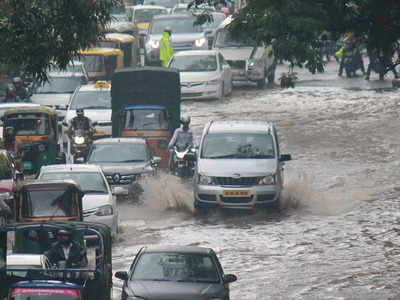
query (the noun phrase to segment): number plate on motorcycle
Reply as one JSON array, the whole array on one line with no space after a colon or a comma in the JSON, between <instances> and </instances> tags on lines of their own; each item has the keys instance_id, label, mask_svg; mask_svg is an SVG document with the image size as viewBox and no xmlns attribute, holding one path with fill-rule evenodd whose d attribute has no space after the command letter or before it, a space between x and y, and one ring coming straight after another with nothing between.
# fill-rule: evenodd
<instances>
[{"instance_id":1,"label":"number plate on motorcycle","mask_svg":"<svg viewBox=\"0 0 400 300\"><path fill-rule=\"evenodd\" d=\"M247 190L224 190L223 195L224 193L224 197L248 197L250 196L250 192Z\"/></svg>"}]
</instances>

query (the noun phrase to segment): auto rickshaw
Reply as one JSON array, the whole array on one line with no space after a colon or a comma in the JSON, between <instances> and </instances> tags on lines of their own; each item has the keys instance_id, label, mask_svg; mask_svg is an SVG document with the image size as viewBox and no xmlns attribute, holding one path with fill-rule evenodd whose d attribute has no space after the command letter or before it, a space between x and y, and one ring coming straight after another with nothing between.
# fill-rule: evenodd
<instances>
[{"instance_id":1,"label":"auto rickshaw","mask_svg":"<svg viewBox=\"0 0 400 300\"><path fill-rule=\"evenodd\" d=\"M84 64L89 76L89 80L95 81L98 80L111 80L112 75L114 71L118 69L123 68L123 54L122 50L118 49L108 48L98 48L96 47L78 51L78 57L75 59L84 63Z\"/></svg>"},{"instance_id":2,"label":"auto rickshaw","mask_svg":"<svg viewBox=\"0 0 400 300\"><path fill-rule=\"evenodd\" d=\"M52 221L50 222L16 223L0 227L0 298L9 300L14 299L12 296L18 293L24 288L27 296L45 295L50 294L50 299L53 294L63 295L63 299L68 300L80 300L84 299L93 300L111 300L112 294L112 257L111 246L112 242L110 229L104 224L84 222L72 222ZM39 236L51 235L61 229L69 230L74 235L78 236L88 232L92 235L98 236L94 245L86 249L87 255L89 261L87 265L79 268L67 268L59 265L55 265L50 268L34 269L28 265L24 268L13 269L7 266L7 255L13 253L12 244L13 236L18 235L25 235L26 232L38 232ZM44 254L48 249L44 248L40 254ZM67 288L72 289L67 293L63 292ZM43 290L36 290L41 287Z\"/></svg>"},{"instance_id":3,"label":"auto rickshaw","mask_svg":"<svg viewBox=\"0 0 400 300\"><path fill-rule=\"evenodd\" d=\"M16 142L20 143L22 152L23 169L24 173L37 173L42 165L55 164L60 154L60 149L58 143L58 119L56 110L41 106L28 106L26 107L17 107L8 109L4 114L2 118L3 122L3 128L12 127L14 128ZM5 140L7 130L3 130L3 140Z\"/></svg>"},{"instance_id":4,"label":"auto rickshaw","mask_svg":"<svg viewBox=\"0 0 400 300\"><path fill-rule=\"evenodd\" d=\"M113 137L121 137L138 136L146 138L155 156L161 157L160 168L167 168L169 156L168 144L175 129L180 126L180 82L178 70L174 69L155 67L146 67L142 68L133 68L120 70L116 71L112 79L111 89L112 115L112 133Z\"/></svg>"},{"instance_id":5,"label":"auto rickshaw","mask_svg":"<svg viewBox=\"0 0 400 300\"><path fill-rule=\"evenodd\" d=\"M138 39L133 36L129 34L123 33L106 33L103 39L99 40L96 46L109 48L120 49L123 53L123 67L131 67L136 65L138 60L137 57L138 57L139 43Z\"/></svg>"}]
</instances>

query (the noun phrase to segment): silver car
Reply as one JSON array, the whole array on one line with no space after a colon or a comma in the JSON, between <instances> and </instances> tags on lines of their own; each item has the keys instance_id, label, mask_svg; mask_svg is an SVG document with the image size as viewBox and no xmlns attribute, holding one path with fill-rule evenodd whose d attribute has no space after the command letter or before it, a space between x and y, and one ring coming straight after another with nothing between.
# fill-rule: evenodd
<instances>
[{"instance_id":1,"label":"silver car","mask_svg":"<svg viewBox=\"0 0 400 300\"><path fill-rule=\"evenodd\" d=\"M102 170L99 166L94 165L72 164L68 164L64 165L55 165L43 166L40 171L38 178L42 180L57 179L71 179L80 185L84 194L82 202L84 221L102 223L108 226L111 230L113 238L117 235L118 229L118 211L115 198Z\"/></svg>"},{"instance_id":2,"label":"silver car","mask_svg":"<svg viewBox=\"0 0 400 300\"><path fill-rule=\"evenodd\" d=\"M208 48L207 40L203 31L203 27L199 25L195 25L194 23L196 19L192 15L184 14L171 14L167 15L162 15L154 16L151 22L145 42L146 64L151 65L160 65L160 57L159 45L164 30L167 26L171 28L172 33L170 39L175 52L187 50L200 50Z\"/></svg>"},{"instance_id":3,"label":"silver car","mask_svg":"<svg viewBox=\"0 0 400 300\"><path fill-rule=\"evenodd\" d=\"M87 160L87 164L96 164L101 166L106 177L113 190L113 192L119 199L136 199L141 192L141 188L138 182L142 177L155 175L158 164L162 158L153 156L151 149L144 138L134 137L128 137L126 138L105 138L95 141L93 144Z\"/></svg>"},{"instance_id":4,"label":"silver car","mask_svg":"<svg viewBox=\"0 0 400 300\"><path fill-rule=\"evenodd\" d=\"M258 206L268 205L279 206L281 193L283 188L283 167L285 161L291 160L291 154L281 154L276 130L272 123L261 121L211 121L204 127L199 149L194 184L194 205L196 209L206 208L212 206L236 209L252 209Z\"/></svg>"}]
</instances>

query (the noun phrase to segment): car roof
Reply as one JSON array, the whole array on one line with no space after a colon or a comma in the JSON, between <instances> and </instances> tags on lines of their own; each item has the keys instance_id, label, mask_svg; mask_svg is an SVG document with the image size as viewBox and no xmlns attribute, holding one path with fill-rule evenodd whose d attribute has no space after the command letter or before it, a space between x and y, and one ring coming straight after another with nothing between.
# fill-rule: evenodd
<instances>
[{"instance_id":1,"label":"car roof","mask_svg":"<svg viewBox=\"0 0 400 300\"><path fill-rule=\"evenodd\" d=\"M133 10L150 9L162 9L167 11L167 8L163 6L153 5L135 5L137 6L133 6Z\"/></svg>"},{"instance_id":2,"label":"car roof","mask_svg":"<svg viewBox=\"0 0 400 300\"><path fill-rule=\"evenodd\" d=\"M272 123L267 121L253 120L223 120L219 121L212 121L208 129L208 133L230 133L228 132L237 133L241 132L246 133L267 133L271 131L273 127Z\"/></svg>"},{"instance_id":3,"label":"car roof","mask_svg":"<svg viewBox=\"0 0 400 300\"><path fill-rule=\"evenodd\" d=\"M185 51L181 51L174 54L174 56L185 56L202 55L215 55L219 53L219 51L217 50L189 50Z\"/></svg>"},{"instance_id":4,"label":"car roof","mask_svg":"<svg viewBox=\"0 0 400 300\"><path fill-rule=\"evenodd\" d=\"M9 103L1 103L0 105L0 109L4 108L8 108L8 107L12 108L17 107L27 107L36 106L40 106L40 104L34 103L28 103L14 102L16 103L11 102Z\"/></svg>"},{"instance_id":5,"label":"car roof","mask_svg":"<svg viewBox=\"0 0 400 300\"><path fill-rule=\"evenodd\" d=\"M78 88L78 92L82 92L82 91L86 92L87 91L111 91L111 83L109 83L109 87L105 87L101 88L95 87L95 84L97 83L90 83L88 84L82 85Z\"/></svg>"},{"instance_id":6,"label":"car roof","mask_svg":"<svg viewBox=\"0 0 400 300\"><path fill-rule=\"evenodd\" d=\"M183 18L192 19L195 17L189 14L184 14L178 13L180 14L171 14L161 15L157 15L153 17L153 20L162 19L170 19Z\"/></svg>"},{"instance_id":7,"label":"car roof","mask_svg":"<svg viewBox=\"0 0 400 300\"><path fill-rule=\"evenodd\" d=\"M41 173L44 172L101 172L101 167L97 165L91 164L57 164L53 165L41 166Z\"/></svg>"},{"instance_id":8,"label":"car roof","mask_svg":"<svg viewBox=\"0 0 400 300\"><path fill-rule=\"evenodd\" d=\"M129 137L123 138L119 137L121 138L104 138L97 140L94 141L93 144L107 144L126 143L145 144L146 142L145 138L139 137Z\"/></svg>"},{"instance_id":9,"label":"car roof","mask_svg":"<svg viewBox=\"0 0 400 300\"><path fill-rule=\"evenodd\" d=\"M212 250L211 248L196 246L183 246L165 245L167 246L159 245L148 245L150 246L145 246L143 249L143 253L147 253L168 252L174 253L178 252L181 253L202 254L209 254L213 251Z\"/></svg>"},{"instance_id":10,"label":"car roof","mask_svg":"<svg viewBox=\"0 0 400 300\"><path fill-rule=\"evenodd\" d=\"M16 266L25 266L23 265L30 266L34 265L41 266L42 266L43 256L42 254L9 254L11 255L7 255L7 265Z\"/></svg>"}]
</instances>

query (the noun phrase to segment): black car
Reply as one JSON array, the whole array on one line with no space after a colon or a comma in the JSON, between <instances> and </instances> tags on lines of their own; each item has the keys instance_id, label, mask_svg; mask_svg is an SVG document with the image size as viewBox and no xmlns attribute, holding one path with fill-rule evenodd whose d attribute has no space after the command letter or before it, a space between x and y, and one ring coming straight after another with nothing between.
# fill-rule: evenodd
<instances>
[{"instance_id":1,"label":"black car","mask_svg":"<svg viewBox=\"0 0 400 300\"><path fill-rule=\"evenodd\" d=\"M186 300L201 300L220 299L229 300L229 284L237 280L236 276L232 274L224 274L222 267L214 251L209 248L189 246L148 246L141 249L136 256L128 272L122 271L115 273L115 277L124 280L122 295L120 300L159 300L163 299Z\"/></svg>"}]
</instances>

